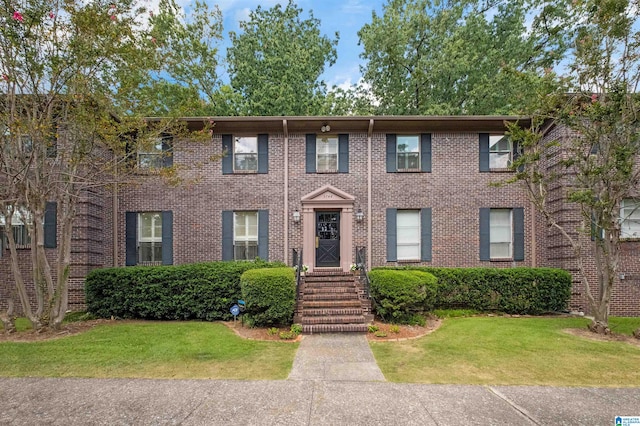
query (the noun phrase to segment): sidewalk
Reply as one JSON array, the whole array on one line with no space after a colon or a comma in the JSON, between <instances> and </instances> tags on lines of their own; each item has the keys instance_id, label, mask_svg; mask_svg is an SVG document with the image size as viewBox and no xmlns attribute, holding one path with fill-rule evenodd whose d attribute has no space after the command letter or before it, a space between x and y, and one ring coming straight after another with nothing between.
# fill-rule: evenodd
<instances>
[{"instance_id":1,"label":"sidewalk","mask_svg":"<svg viewBox=\"0 0 640 426\"><path fill-rule=\"evenodd\" d=\"M640 389L619 389L477 386L419 385L372 382L305 380L265 381L152 380L98 379L5 379L0 379L0 424L5 425L240 425L386 425L613 425L615 415L640 415Z\"/></svg>"}]
</instances>

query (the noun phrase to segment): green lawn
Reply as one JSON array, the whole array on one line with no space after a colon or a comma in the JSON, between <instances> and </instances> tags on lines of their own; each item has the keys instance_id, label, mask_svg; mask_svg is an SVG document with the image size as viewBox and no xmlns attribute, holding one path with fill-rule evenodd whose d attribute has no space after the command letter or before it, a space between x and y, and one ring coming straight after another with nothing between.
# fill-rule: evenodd
<instances>
[{"instance_id":1,"label":"green lawn","mask_svg":"<svg viewBox=\"0 0 640 426\"><path fill-rule=\"evenodd\" d=\"M285 379L290 371L298 344L278 342L265 342L242 339L237 336L223 324L202 322L124 322L115 324L99 325L83 334L42 342L0 342L0 376L24 377L29 376L54 377L98 377L230 379Z\"/></svg>"},{"instance_id":2,"label":"green lawn","mask_svg":"<svg viewBox=\"0 0 640 426\"><path fill-rule=\"evenodd\" d=\"M422 338L400 342L372 342L371 346L378 364L388 381L401 382L467 384L585 386L640 386L640 348L623 342L600 342L570 335L561 330L569 328L585 328L589 320L582 318L526 318L472 317L468 318L447 318L437 331ZM614 329L632 329L640 324L640 319L616 319L611 320Z\"/></svg>"}]
</instances>

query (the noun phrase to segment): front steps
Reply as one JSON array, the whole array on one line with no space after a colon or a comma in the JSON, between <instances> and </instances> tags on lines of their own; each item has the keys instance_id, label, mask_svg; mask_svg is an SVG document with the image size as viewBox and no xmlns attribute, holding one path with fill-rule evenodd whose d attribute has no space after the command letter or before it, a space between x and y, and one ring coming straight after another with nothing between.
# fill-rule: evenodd
<instances>
[{"instance_id":1,"label":"front steps","mask_svg":"<svg viewBox=\"0 0 640 426\"><path fill-rule=\"evenodd\" d=\"M302 324L304 334L346 332L367 332L369 323L374 319L371 313L371 301L365 296L358 279L353 274L340 272L313 272L301 278L301 287L297 304L294 322Z\"/></svg>"}]
</instances>

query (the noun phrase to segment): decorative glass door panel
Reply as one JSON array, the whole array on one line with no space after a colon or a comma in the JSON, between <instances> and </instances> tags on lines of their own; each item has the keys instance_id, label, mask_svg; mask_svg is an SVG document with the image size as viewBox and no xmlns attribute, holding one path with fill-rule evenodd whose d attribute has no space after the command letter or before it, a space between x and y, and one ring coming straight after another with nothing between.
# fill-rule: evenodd
<instances>
[{"instance_id":1,"label":"decorative glass door panel","mask_svg":"<svg viewBox=\"0 0 640 426\"><path fill-rule=\"evenodd\" d=\"M320 211L316 213L316 267L340 267L340 212Z\"/></svg>"}]
</instances>

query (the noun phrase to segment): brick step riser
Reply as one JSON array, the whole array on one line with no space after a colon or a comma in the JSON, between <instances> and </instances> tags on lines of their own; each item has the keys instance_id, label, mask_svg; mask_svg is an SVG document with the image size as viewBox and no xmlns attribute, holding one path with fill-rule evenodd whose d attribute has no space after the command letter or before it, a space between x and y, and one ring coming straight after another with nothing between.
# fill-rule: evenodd
<instances>
[{"instance_id":1,"label":"brick step riser","mask_svg":"<svg viewBox=\"0 0 640 426\"><path fill-rule=\"evenodd\" d=\"M303 325L303 334L326 333L334 333L349 332L366 333L368 330L368 326L365 324L317 324L313 325Z\"/></svg>"},{"instance_id":2,"label":"brick step riser","mask_svg":"<svg viewBox=\"0 0 640 426\"><path fill-rule=\"evenodd\" d=\"M316 308L319 309L326 308L324 309L333 308L339 309L342 308L346 308L361 307L362 303L358 300L348 300L340 301L342 300L320 301L301 301L300 306L304 309L312 309Z\"/></svg>"},{"instance_id":3,"label":"brick step riser","mask_svg":"<svg viewBox=\"0 0 640 426\"><path fill-rule=\"evenodd\" d=\"M354 277L350 276L340 275L336 275L334 276L313 276L305 277L304 281L308 283L313 282L324 282L341 281L345 281L354 282Z\"/></svg>"},{"instance_id":4,"label":"brick step riser","mask_svg":"<svg viewBox=\"0 0 640 426\"><path fill-rule=\"evenodd\" d=\"M326 293L322 294L307 294L303 296L303 302L310 301L321 301L344 300L359 300L358 295L354 293Z\"/></svg>"},{"instance_id":5,"label":"brick step riser","mask_svg":"<svg viewBox=\"0 0 640 426\"><path fill-rule=\"evenodd\" d=\"M320 294L324 293L328 294L339 293L356 293L356 288L334 287L321 287L319 288L303 288L302 291L303 294Z\"/></svg>"},{"instance_id":6,"label":"brick step riser","mask_svg":"<svg viewBox=\"0 0 640 426\"><path fill-rule=\"evenodd\" d=\"M309 317L318 316L354 316L363 315L363 310L360 308L343 309L335 308L315 309L303 308L301 312L303 316L311 316Z\"/></svg>"},{"instance_id":7,"label":"brick step riser","mask_svg":"<svg viewBox=\"0 0 640 426\"><path fill-rule=\"evenodd\" d=\"M302 325L315 324L362 324L366 322L365 317L361 315L362 316L320 316L312 317L302 315Z\"/></svg>"},{"instance_id":8,"label":"brick step riser","mask_svg":"<svg viewBox=\"0 0 640 426\"><path fill-rule=\"evenodd\" d=\"M324 281L320 282L307 282L301 285L303 287L317 288L326 287L338 287L342 286L346 287L355 288L357 284L352 281Z\"/></svg>"}]
</instances>

